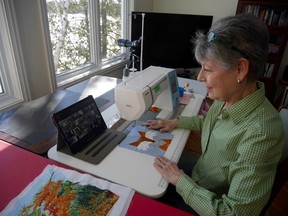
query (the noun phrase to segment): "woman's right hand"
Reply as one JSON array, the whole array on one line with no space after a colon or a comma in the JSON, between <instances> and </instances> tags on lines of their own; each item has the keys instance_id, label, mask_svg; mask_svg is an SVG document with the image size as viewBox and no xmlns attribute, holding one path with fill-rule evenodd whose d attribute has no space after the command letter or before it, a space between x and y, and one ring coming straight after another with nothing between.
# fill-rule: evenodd
<instances>
[{"instance_id":1,"label":"woman's right hand","mask_svg":"<svg viewBox=\"0 0 288 216\"><path fill-rule=\"evenodd\" d=\"M159 132L164 132L171 131L178 126L178 119L174 119L172 120L148 120L145 124L148 129L158 129L161 131Z\"/></svg>"}]
</instances>

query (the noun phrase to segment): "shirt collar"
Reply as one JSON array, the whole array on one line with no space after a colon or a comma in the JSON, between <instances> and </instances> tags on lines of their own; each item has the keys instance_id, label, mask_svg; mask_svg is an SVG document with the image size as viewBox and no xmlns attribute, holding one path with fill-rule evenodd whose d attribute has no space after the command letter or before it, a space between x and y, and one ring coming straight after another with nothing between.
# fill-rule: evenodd
<instances>
[{"instance_id":1,"label":"shirt collar","mask_svg":"<svg viewBox=\"0 0 288 216\"><path fill-rule=\"evenodd\" d=\"M224 119L228 117L229 117L237 124L248 115L258 106L265 101L265 88L263 83L261 82L257 82L258 90L252 94L248 96L237 102L228 108L221 111L220 118Z\"/></svg>"}]
</instances>

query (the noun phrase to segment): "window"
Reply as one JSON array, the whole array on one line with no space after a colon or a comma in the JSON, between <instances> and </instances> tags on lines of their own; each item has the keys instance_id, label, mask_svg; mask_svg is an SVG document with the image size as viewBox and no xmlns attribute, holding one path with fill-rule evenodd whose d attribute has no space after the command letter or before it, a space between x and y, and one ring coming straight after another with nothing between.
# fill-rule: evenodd
<instances>
[{"instance_id":1,"label":"window","mask_svg":"<svg viewBox=\"0 0 288 216\"><path fill-rule=\"evenodd\" d=\"M127 0L46 0L48 20L49 30L53 56L53 60L56 76L58 86L80 75L80 76L90 71L96 71L114 62L119 61L125 50L120 48L115 41L120 38L127 37L127 9L128 5Z\"/></svg>"},{"instance_id":2,"label":"window","mask_svg":"<svg viewBox=\"0 0 288 216\"><path fill-rule=\"evenodd\" d=\"M4 0L0 0L0 27L1 31L0 32L0 110L3 110L22 101L23 101L23 97L20 80L18 72L17 64L15 58L15 54L13 50L12 41L8 25L7 15L5 9L4 4Z\"/></svg>"},{"instance_id":3,"label":"window","mask_svg":"<svg viewBox=\"0 0 288 216\"><path fill-rule=\"evenodd\" d=\"M0 80L0 95L4 93L2 86L3 85L1 79Z\"/></svg>"}]
</instances>

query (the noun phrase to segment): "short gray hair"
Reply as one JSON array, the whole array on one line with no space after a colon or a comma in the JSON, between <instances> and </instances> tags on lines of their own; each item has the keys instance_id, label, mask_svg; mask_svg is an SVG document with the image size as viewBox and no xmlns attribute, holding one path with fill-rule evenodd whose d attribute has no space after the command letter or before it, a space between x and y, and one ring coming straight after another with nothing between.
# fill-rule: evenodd
<instances>
[{"instance_id":1,"label":"short gray hair","mask_svg":"<svg viewBox=\"0 0 288 216\"><path fill-rule=\"evenodd\" d=\"M265 69L268 52L269 37L269 33L265 24L260 21L255 17L251 15L240 14L235 16L231 16L221 19L214 23L207 34L199 31L193 40L194 46L195 57L198 62L200 62L205 59L215 60L222 64L228 70L236 67L240 57L243 57L249 60L249 71L248 80L255 80L262 76Z\"/></svg>"}]
</instances>

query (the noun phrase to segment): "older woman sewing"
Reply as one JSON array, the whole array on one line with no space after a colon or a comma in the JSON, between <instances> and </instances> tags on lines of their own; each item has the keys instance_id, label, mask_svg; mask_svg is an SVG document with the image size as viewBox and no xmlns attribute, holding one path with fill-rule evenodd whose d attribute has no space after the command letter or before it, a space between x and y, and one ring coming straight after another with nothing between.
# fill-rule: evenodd
<instances>
[{"instance_id":1,"label":"older woman sewing","mask_svg":"<svg viewBox=\"0 0 288 216\"><path fill-rule=\"evenodd\" d=\"M170 182L181 197L176 202L176 206L193 211L201 215L259 215L269 198L279 160L282 154L283 128L281 120L278 113L265 96L264 84L256 81L264 71L268 51L269 35L265 25L252 16L246 15L238 15L221 19L214 24L206 35L198 31L194 41L196 59L202 66L197 79L204 83L208 92L208 97L214 101L206 116L185 117L180 115L178 119L168 120L153 120L147 121L147 127L151 129L159 129L164 132L178 127L202 132L201 143L202 153L195 165L191 164L192 173L185 172L174 163L163 157L156 157L154 166L161 175ZM165 196L169 200L170 188ZM170 198L175 199L175 195L170 194Z\"/></svg>"}]
</instances>

